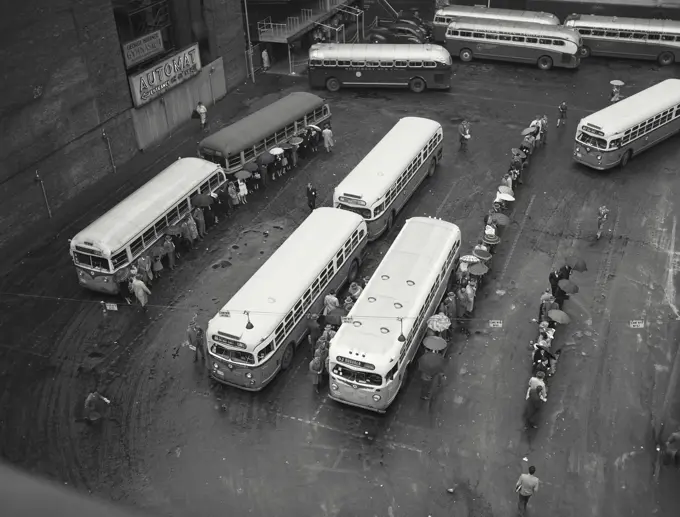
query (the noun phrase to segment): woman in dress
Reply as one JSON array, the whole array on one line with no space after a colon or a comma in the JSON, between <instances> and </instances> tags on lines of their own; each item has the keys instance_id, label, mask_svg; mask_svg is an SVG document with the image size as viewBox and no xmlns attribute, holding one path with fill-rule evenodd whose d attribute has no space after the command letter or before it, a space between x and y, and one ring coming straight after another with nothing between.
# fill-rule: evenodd
<instances>
[{"instance_id":1,"label":"woman in dress","mask_svg":"<svg viewBox=\"0 0 680 517\"><path fill-rule=\"evenodd\" d=\"M246 204L247 202L248 189L244 181L239 179L238 182L238 194L239 202L242 204Z\"/></svg>"},{"instance_id":2,"label":"woman in dress","mask_svg":"<svg viewBox=\"0 0 680 517\"><path fill-rule=\"evenodd\" d=\"M231 201L232 207L237 207L240 203L238 192L234 183L235 182L230 182L228 188L228 194Z\"/></svg>"}]
</instances>

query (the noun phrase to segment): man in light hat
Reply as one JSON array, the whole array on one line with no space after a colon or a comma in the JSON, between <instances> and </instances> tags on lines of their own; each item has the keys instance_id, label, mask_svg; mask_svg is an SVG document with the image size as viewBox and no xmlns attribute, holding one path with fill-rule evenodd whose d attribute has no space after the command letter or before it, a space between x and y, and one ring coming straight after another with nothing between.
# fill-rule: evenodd
<instances>
[{"instance_id":1,"label":"man in light hat","mask_svg":"<svg viewBox=\"0 0 680 517\"><path fill-rule=\"evenodd\" d=\"M361 294L363 290L360 285L356 282L352 282L350 285L349 289L349 293L351 297L355 300L359 300L358 299Z\"/></svg>"},{"instance_id":2,"label":"man in light hat","mask_svg":"<svg viewBox=\"0 0 680 517\"><path fill-rule=\"evenodd\" d=\"M355 303L355 301L352 296L347 296L345 300L344 299L343 309L347 312L349 313Z\"/></svg>"}]
</instances>

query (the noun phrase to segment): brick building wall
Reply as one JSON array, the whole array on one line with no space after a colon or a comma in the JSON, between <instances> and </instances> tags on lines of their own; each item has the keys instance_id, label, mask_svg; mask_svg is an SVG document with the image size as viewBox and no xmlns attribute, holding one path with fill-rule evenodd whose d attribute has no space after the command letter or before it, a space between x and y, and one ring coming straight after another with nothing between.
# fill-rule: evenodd
<instances>
[{"instance_id":1,"label":"brick building wall","mask_svg":"<svg viewBox=\"0 0 680 517\"><path fill-rule=\"evenodd\" d=\"M227 88L228 92L242 85L246 79L247 73L245 50L244 24L240 0L203 0L204 10L211 54L214 59L221 56L223 60Z\"/></svg>"},{"instance_id":2,"label":"brick building wall","mask_svg":"<svg viewBox=\"0 0 680 517\"><path fill-rule=\"evenodd\" d=\"M0 245L21 233L22 227L47 216L40 187L34 180L36 169L40 173L53 211L58 210L61 204L112 171L108 150L102 135L102 128L109 135L115 160L122 163L134 154L136 147L129 109L132 105L124 69L110 0L6 0L0 19L0 62L4 63L0 85L0 230Z\"/></svg>"}]
</instances>

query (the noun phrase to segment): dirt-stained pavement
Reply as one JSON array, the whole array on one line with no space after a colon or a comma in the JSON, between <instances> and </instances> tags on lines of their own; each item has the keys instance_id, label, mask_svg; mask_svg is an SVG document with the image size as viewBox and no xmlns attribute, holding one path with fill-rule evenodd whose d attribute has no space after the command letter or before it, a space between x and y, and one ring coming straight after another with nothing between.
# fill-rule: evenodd
<instances>
[{"instance_id":1,"label":"dirt-stained pavement","mask_svg":"<svg viewBox=\"0 0 680 517\"><path fill-rule=\"evenodd\" d=\"M662 423L680 428L680 401L667 394L676 349L675 198L679 191L676 138L633 160L625 171L597 172L572 165L571 152L576 120L606 104L610 79L622 79L631 93L672 75L673 71L639 63L592 61L573 73L477 63L459 68L451 92L419 95L389 91L343 92L329 96L337 145L332 156L322 153L212 231L199 251L182 260L180 268L154 286L148 316L125 304L104 316L98 297L79 290L64 239L47 244L10 271L3 279L0 362L0 451L7 460L80 489L167 515L200 515L222 511L251 515L390 516L513 516L515 479L531 463L544 484L530 504L534 515L547 512L557 516L678 515L680 500L673 488L678 473L662 466L655 479L655 437ZM304 187L310 181L318 187L320 204L330 204L332 189L401 116L414 115L435 118L445 126L445 158L436 175L422 185L397 222L414 215L436 216L459 224L468 248L479 234L482 220L521 131L536 113L547 113L551 121L548 147L538 151L511 214L512 223L503 233L492 276L478 298L472 337L457 336L443 389L429 405L420 400L415 382L407 387L384 417L341 406L314 394L307 373L309 351L299 350L293 367L259 395L213 385L183 343L186 324L195 312L203 325L307 215ZM527 435L521 419L530 365L529 340L534 338L537 304L551 268L574 250L588 262L589 271L572 276L582 290L564 304L573 322L558 329L557 345L564 350L538 430ZM109 419L93 428L77 420L86 394L95 388L112 400ZM464 117L471 122L473 139L466 155L457 152L457 125ZM611 207L610 231L599 242L594 239L597 206ZM370 273L399 229L372 246L364 269ZM557 104L569 102L569 127L557 130L554 125ZM255 110L286 91L254 101ZM191 141L176 153L193 155ZM502 328L489 328L488 320L502 320ZM644 320L643 328L631 328L631 320ZM444 489L457 485L454 496Z\"/></svg>"}]
</instances>

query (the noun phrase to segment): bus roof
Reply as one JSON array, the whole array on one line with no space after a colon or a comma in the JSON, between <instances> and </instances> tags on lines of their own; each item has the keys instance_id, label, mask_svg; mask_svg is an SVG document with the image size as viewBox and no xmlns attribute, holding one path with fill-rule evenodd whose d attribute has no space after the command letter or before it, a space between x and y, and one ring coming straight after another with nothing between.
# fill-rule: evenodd
<instances>
[{"instance_id":1,"label":"bus roof","mask_svg":"<svg viewBox=\"0 0 680 517\"><path fill-rule=\"evenodd\" d=\"M644 32L650 32L671 33L676 34L680 33L680 21L655 19L628 18L612 16L604 16L585 14L571 14L565 20L565 27L577 27L600 28L606 30L627 30L634 32L637 30Z\"/></svg>"},{"instance_id":2,"label":"bus roof","mask_svg":"<svg viewBox=\"0 0 680 517\"><path fill-rule=\"evenodd\" d=\"M524 21L547 25L560 25L559 18L553 14L545 12L533 11L524 11L509 9L488 8L483 6L476 6L450 5L436 11L435 16L457 16L481 18L487 18L499 20Z\"/></svg>"},{"instance_id":3,"label":"bus roof","mask_svg":"<svg viewBox=\"0 0 680 517\"><path fill-rule=\"evenodd\" d=\"M383 196L416 156L427 144L431 138L442 127L439 123L430 119L415 117L403 117L395 125L383 138L340 183L335 189L336 197L347 194L358 196L370 207Z\"/></svg>"},{"instance_id":4,"label":"bus roof","mask_svg":"<svg viewBox=\"0 0 680 517\"><path fill-rule=\"evenodd\" d=\"M659 113L676 105L680 105L680 79L667 79L640 92L611 105L582 119L579 125L590 124L602 129L606 136L613 136L621 133Z\"/></svg>"},{"instance_id":5,"label":"bus roof","mask_svg":"<svg viewBox=\"0 0 680 517\"><path fill-rule=\"evenodd\" d=\"M460 229L455 224L440 220L422 217L408 219L348 315L353 321L342 325L333 339L330 348L331 359L338 355L352 358L361 357L361 360L375 365L377 373L392 367L403 345L398 339L402 329L398 318L402 318L403 334L408 336L452 247L461 239ZM408 285L409 280L416 285Z\"/></svg>"},{"instance_id":6,"label":"bus roof","mask_svg":"<svg viewBox=\"0 0 680 517\"><path fill-rule=\"evenodd\" d=\"M340 44L333 43L329 44L316 44L311 47L309 53L309 59L346 59L351 60L355 59L362 60L419 60L423 61L428 60L436 61L450 65L452 62L451 57L447 50L439 45L427 44Z\"/></svg>"},{"instance_id":7,"label":"bus roof","mask_svg":"<svg viewBox=\"0 0 680 517\"><path fill-rule=\"evenodd\" d=\"M532 34L555 38L568 39L578 45L580 41L581 37L575 29L549 25L542 25L534 23L488 19L460 17L453 21L449 26L448 30L452 29L457 30L461 29L482 30L497 32L507 32L515 34Z\"/></svg>"},{"instance_id":8,"label":"bus roof","mask_svg":"<svg viewBox=\"0 0 680 517\"><path fill-rule=\"evenodd\" d=\"M137 235L174 205L178 203L219 169L219 165L197 158L182 158L176 161L73 237L71 241L71 248L86 241L91 243L102 252L107 258L125 246Z\"/></svg>"},{"instance_id":9,"label":"bus roof","mask_svg":"<svg viewBox=\"0 0 680 517\"><path fill-rule=\"evenodd\" d=\"M357 228L366 226L361 216L351 212L328 207L320 207L312 212L271 256L232 297L221 310L230 312L229 318L218 314L209 321L209 335L219 331L235 336L243 341L252 350L275 331L277 326ZM247 318L243 312L248 310L253 329L246 330Z\"/></svg>"},{"instance_id":10,"label":"bus roof","mask_svg":"<svg viewBox=\"0 0 680 517\"><path fill-rule=\"evenodd\" d=\"M325 102L321 97L307 92L294 92L226 127L202 140L199 145L199 149L206 148L220 152L225 157L232 153L237 153L248 147L252 146L269 136L275 131L292 123L301 118L306 114L322 106Z\"/></svg>"}]
</instances>

